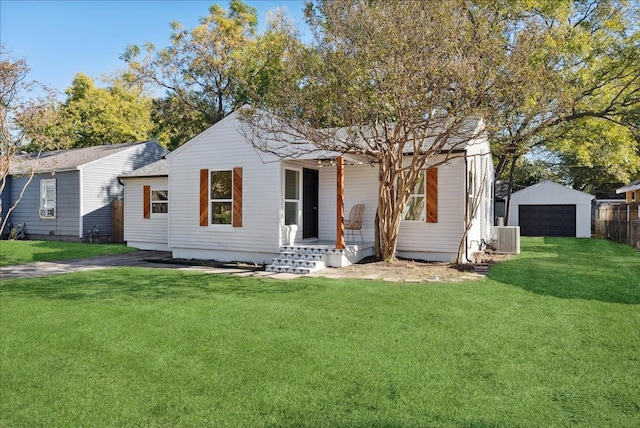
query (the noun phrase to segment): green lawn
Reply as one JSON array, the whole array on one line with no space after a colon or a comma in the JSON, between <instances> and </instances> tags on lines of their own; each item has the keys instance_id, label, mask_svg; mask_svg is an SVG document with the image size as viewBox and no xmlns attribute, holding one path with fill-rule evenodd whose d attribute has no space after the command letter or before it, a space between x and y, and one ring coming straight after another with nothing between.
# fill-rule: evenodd
<instances>
[{"instance_id":1,"label":"green lawn","mask_svg":"<svg viewBox=\"0 0 640 428\"><path fill-rule=\"evenodd\" d=\"M35 279L0 281L0 426L65 426L368 427L544 427L553 426L640 427L640 251L601 239L524 239L522 256L493 267L489 279L462 283L399 284L374 281L307 278L290 281L229 277L165 270L122 268Z\"/></svg>"},{"instance_id":2,"label":"green lawn","mask_svg":"<svg viewBox=\"0 0 640 428\"><path fill-rule=\"evenodd\" d=\"M53 261L88 257L107 254L122 254L136 250L121 244L92 244L52 241L6 241L4 240L0 242L0 267L42 261Z\"/></svg>"}]
</instances>

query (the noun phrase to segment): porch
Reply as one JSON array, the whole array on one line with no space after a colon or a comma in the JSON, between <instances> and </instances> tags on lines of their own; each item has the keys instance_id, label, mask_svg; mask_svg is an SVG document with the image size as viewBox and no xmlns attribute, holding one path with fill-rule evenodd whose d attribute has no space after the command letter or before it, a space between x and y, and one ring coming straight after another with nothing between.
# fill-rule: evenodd
<instances>
[{"instance_id":1,"label":"porch","mask_svg":"<svg viewBox=\"0 0 640 428\"><path fill-rule=\"evenodd\" d=\"M266 267L266 271L273 272L300 274L306 274L314 272L327 267L344 267L357 262L365 258L374 254L374 245L370 242L345 244L343 248L337 248L336 242L322 241L304 242L287 245L281 246L279 255L272 261L274 262Z\"/></svg>"}]
</instances>

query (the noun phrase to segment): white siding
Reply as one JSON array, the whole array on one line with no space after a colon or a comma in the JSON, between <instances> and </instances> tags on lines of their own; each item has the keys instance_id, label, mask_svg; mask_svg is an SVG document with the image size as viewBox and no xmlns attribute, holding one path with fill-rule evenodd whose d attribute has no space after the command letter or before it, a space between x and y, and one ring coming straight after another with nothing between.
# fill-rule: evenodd
<instances>
[{"instance_id":1,"label":"white siding","mask_svg":"<svg viewBox=\"0 0 640 428\"><path fill-rule=\"evenodd\" d=\"M344 172L344 215L347 219L351 208L357 204L365 204L362 232L365 242L374 242L374 224L377 207L378 181L377 166L373 167L366 165L346 165ZM337 208L336 185L336 167L325 167L320 169L319 239L324 240L335 241L336 237ZM360 235L356 232L356 242L360 242Z\"/></svg>"},{"instance_id":2,"label":"white siding","mask_svg":"<svg viewBox=\"0 0 640 428\"><path fill-rule=\"evenodd\" d=\"M438 223L428 223L424 221L405 221L401 223L397 248L399 257L417 258L436 261L451 261L455 259L463 231L464 213L465 178L464 158L456 158L445 164L438 166Z\"/></svg>"},{"instance_id":3,"label":"white siding","mask_svg":"<svg viewBox=\"0 0 640 428\"><path fill-rule=\"evenodd\" d=\"M434 223L402 221L398 242L398 255L404 257L438 261L451 261L455 260L463 232L464 222L466 171L464 158L458 158L438 167L438 222ZM346 165L345 170L345 218L352 206L359 203L365 203L363 234L365 242L373 242L375 214L377 209L378 179L377 166L361 165L356 166ZM336 228L336 167L331 167L320 168L319 239L324 240L335 240ZM470 253L477 250L482 239L489 240L491 236L491 191L485 194L470 234L469 243ZM487 168L487 185L491 187L493 176L488 145L481 142L478 146L478 161L472 162L477 177L481 176Z\"/></svg>"},{"instance_id":4,"label":"white siding","mask_svg":"<svg viewBox=\"0 0 640 428\"><path fill-rule=\"evenodd\" d=\"M143 194L145 185L149 185L151 190L168 190L168 177L141 177L139 178L129 178L125 179L124 194L125 199L124 210L124 238L128 246L146 250L153 250L168 251L168 228L169 214L163 214L151 213L150 218L144 219Z\"/></svg>"},{"instance_id":5,"label":"white siding","mask_svg":"<svg viewBox=\"0 0 640 428\"><path fill-rule=\"evenodd\" d=\"M261 160L268 158L263 154L259 155L239 131L239 123L233 113L167 156L169 163L169 210L170 214L169 243L175 257L213 259L224 261L237 260L261 263L271 262L271 258L279 252L279 220L281 216L280 191L280 163L274 159L266 163ZM240 166L243 170L243 211L242 228L228 225L199 226L199 179L200 169L219 170L229 170Z\"/></svg>"},{"instance_id":6,"label":"white siding","mask_svg":"<svg viewBox=\"0 0 640 428\"><path fill-rule=\"evenodd\" d=\"M117 177L128 173L143 166L159 160L167 151L154 141L134 146L128 149L84 165L80 170L82 187L80 212L82 224L82 234L86 235L92 226L99 226L100 236L110 236L112 227L111 210L111 200L123 198L123 187L118 181Z\"/></svg>"},{"instance_id":7,"label":"white siding","mask_svg":"<svg viewBox=\"0 0 640 428\"><path fill-rule=\"evenodd\" d=\"M473 174L473 181L474 187L473 191L474 197L473 199L477 199L478 207L472 222L472 225L467 236L467 255L471 261L472 253L479 251L482 247L482 241L489 242L491 238L493 226L492 201L492 194L494 175L492 159L487 147L487 151L483 154L479 153L474 156L467 157L467 170Z\"/></svg>"}]
</instances>

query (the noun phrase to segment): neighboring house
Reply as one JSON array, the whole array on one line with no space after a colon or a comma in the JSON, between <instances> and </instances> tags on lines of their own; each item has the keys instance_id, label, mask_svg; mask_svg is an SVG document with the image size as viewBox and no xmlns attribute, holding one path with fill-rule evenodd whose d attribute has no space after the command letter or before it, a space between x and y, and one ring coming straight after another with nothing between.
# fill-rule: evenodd
<instances>
[{"instance_id":1,"label":"neighboring house","mask_svg":"<svg viewBox=\"0 0 640 428\"><path fill-rule=\"evenodd\" d=\"M166 156L168 163L168 215L153 212L153 190L164 190L163 176L137 172L123 179L126 185L125 232L130 245L138 245L142 248L162 248L165 240L159 236L157 241L150 242L147 232L168 219L167 244L176 258L269 263L282 252L296 262L278 261L275 270L304 273L308 264L300 261L324 257L328 266L343 266L373 254L374 222L378 198L378 167L349 156L344 157L344 217L355 204L365 204L361 242L359 232L345 249L338 248L338 198L335 161L339 153L282 158L256 150L245 138L241 130L243 126L236 111ZM491 238L492 216L491 194L493 173L488 141L483 138L466 143L450 161L424 173L410 202L413 210L408 210L401 225L397 250L400 257L438 261L453 261L463 237L467 202L475 196L481 199L466 242L468 259ZM294 229L294 245L288 245L288 234ZM477 191L485 180L487 184L482 192ZM468 194L467 184L476 190Z\"/></svg>"},{"instance_id":2,"label":"neighboring house","mask_svg":"<svg viewBox=\"0 0 640 428\"><path fill-rule=\"evenodd\" d=\"M129 246L146 250L169 251L168 240L169 221L168 186L168 163L164 158L158 161L119 177L124 183L124 238Z\"/></svg>"},{"instance_id":3,"label":"neighboring house","mask_svg":"<svg viewBox=\"0 0 640 428\"><path fill-rule=\"evenodd\" d=\"M534 185L513 193L511 197L510 207L509 226L520 226L520 232L522 236L557 236L580 237L591 237L591 201L595 196L572 189L550 181L543 181Z\"/></svg>"},{"instance_id":4,"label":"neighboring house","mask_svg":"<svg viewBox=\"0 0 640 428\"><path fill-rule=\"evenodd\" d=\"M2 193L3 217L16 201L28 180L29 172L35 169L35 174L26 189L22 199L10 215L9 221L14 225L24 221L29 239L54 239L76 241L87 239L90 235L106 242L111 239L112 225L111 201L115 199L123 199L123 187L118 181L117 177L161 158L167 151L155 141L144 142L97 146L75 149L44 152L38 157L26 155L12 162L7 179L7 183Z\"/></svg>"},{"instance_id":5,"label":"neighboring house","mask_svg":"<svg viewBox=\"0 0 640 428\"><path fill-rule=\"evenodd\" d=\"M627 204L636 203L640 203L640 180L638 180L633 182L626 186L616 189L616 194L625 194L625 201Z\"/></svg>"}]
</instances>

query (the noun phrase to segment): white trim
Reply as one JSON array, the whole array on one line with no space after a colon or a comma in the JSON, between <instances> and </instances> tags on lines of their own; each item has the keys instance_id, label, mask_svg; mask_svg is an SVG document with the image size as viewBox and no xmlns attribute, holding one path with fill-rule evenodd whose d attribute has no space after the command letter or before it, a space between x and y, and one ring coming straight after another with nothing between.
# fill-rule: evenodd
<instances>
[{"instance_id":1,"label":"white trim","mask_svg":"<svg viewBox=\"0 0 640 428\"><path fill-rule=\"evenodd\" d=\"M303 193L302 191L303 183L303 179L302 168L296 167L290 167L284 166L282 174L282 190L283 190L281 202L284 216L282 225L286 225L286 204L289 200L289 202L294 202L294 201L298 203L296 219L296 224L300 230L301 227L302 219ZM298 185L298 196L297 200L291 199L286 199L286 171L288 170L293 171L297 173Z\"/></svg>"}]
</instances>

